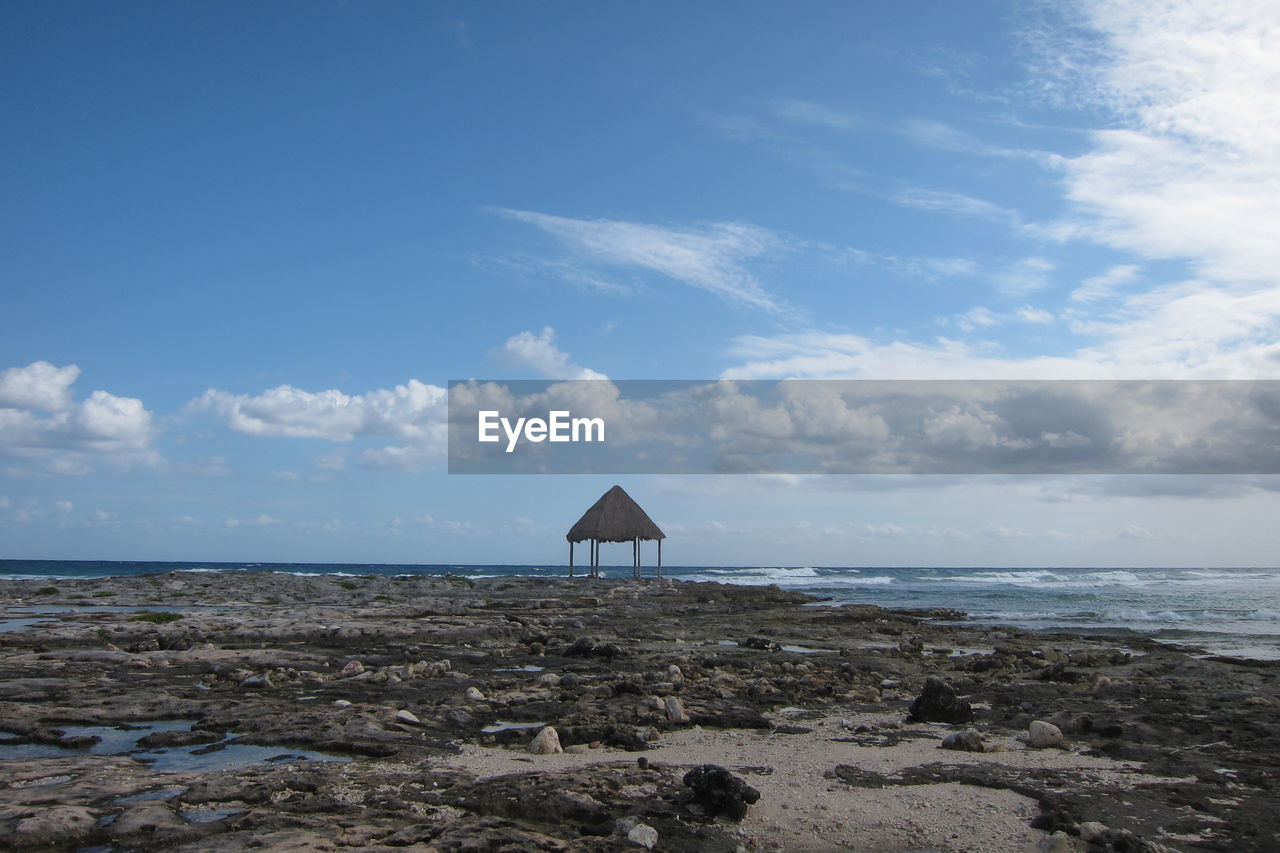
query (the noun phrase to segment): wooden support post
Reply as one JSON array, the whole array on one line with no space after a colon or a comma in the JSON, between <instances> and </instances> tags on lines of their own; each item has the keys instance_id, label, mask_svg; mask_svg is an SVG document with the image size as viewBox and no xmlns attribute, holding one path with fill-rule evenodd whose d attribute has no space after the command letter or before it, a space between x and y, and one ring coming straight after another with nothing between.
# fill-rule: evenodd
<instances>
[{"instance_id":1,"label":"wooden support post","mask_svg":"<svg viewBox=\"0 0 1280 853\"><path fill-rule=\"evenodd\" d=\"M633 539L633 578L639 579L640 575L639 567L638 546L638 538Z\"/></svg>"},{"instance_id":2,"label":"wooden support post","mask_svg":"<svg viewBox=\"0 0 1280 853\"><path fill-rule=\"evenodd\" d=\"M574 544L571 540L569 543L569 562L568 566L569 570L569 576L574 578Z\"/></svg>"},{"instance_id":3,"label":"wooden support post","mask_svg":"<svg viewBox=\"0 0 1280 853\"><path fill-rule=\"evenodd\" d=\"M662 576L662 539L657 539L657 576L660 580Z\"/></svg>"}]
</instances>

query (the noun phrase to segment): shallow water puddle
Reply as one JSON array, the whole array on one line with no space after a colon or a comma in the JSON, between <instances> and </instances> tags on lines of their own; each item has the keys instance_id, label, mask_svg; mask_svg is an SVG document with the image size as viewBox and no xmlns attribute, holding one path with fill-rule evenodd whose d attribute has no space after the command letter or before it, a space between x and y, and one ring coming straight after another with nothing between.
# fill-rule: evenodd
<instances>
[{"instance_id":1,"label":"shallow water puddle","mask_svg":"<svg viewBox=\"0 0 1280 853\"><path fill-rule=\"evenodd\" d=\"M545 722L509 722L500 720L492 724L485 727L480 731L484 734L493 734L506 731L540 728L544 727L549 724Z\"/></svg>"},{"instance_id":2,"label":"shallow water puddle","mask_svg":"<svg viewBox=\"0 0 1280 853\"><path fill-rule=\"evenodd\" d=\"M51 622L51 620L43 618L6 618L0 620L0 633L13 632L17 632L31 630L39 624Z\"/></svg>"},{"instance_id":3,"label":"shallow water puddle","mask_svg":"<svg viewBox=\"0 0 1280 853\"><path fill-rule=\"evenodd\" d=\"M126 755L147 764L155 771L207 772L269 762L320 761L350 762L351 757L306 750L294 750L230 742L238 735L231 733L219 743L146 750L138 747L138 740L153 732L176 731L190 731L193 721L171 720L148 723L125 729L105 726L61 726L67 737L99 737L99 741L86 748L73 749L50 744L0 744L0 759L24 759L62 757L78 754L99 755Z\"/></svg>"},{"instance_id":4,"label":"shallow water puddle","mask_svg":"<svg viewBox=\"0 0 1280 853\"><path fill-rule=\"evenodd\" d=\"M118 804L172 799L184 793L188 790L186 787L173 787L121 797L111 801Z\"/></svg>"},{"instance_id":5,"label":"shallow water puddle","mask_svg":"<svg viewBox=\"0 0 1280 853\"><path fill-rule=\"evenodd\" d=\"M179 812L183 818L194 823L211 823L232 816L244 813L245 809L226 808L222 809L217 809L209 807L193 807L186 809L180 809Z\"/></svg>"}]
</instances>

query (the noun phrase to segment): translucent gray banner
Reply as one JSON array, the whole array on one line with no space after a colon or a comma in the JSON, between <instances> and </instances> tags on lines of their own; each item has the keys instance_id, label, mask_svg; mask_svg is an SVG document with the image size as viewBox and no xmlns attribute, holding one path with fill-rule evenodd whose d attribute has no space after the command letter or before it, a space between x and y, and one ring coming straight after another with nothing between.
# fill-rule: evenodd
<instances>
[{"instance_id":1,"label":"translucent gray banner","mask_svg":"<svg viewBox=\"0 0 1280 853\"><path fill-rule=\"evenodd\" d=\"M577 380L468 380L449 382L449 472L461 474L1155 474L1280 474L1280 381L1157 381Z\"/></svg>"}]
</instances>

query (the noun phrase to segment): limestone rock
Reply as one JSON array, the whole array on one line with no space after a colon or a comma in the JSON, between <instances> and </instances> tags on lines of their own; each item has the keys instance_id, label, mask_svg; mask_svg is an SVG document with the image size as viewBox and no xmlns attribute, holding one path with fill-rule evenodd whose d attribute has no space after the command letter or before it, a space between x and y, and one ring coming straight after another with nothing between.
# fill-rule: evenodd
<instances>
[{"instance_id":1,"label":"limestone rock","mask_svg":"<svg viewBox=\"0 0 1280 853\"><path fill-rule=\"evenodd\" d=\"M530 753L538 755L562 753L564 751L560 743L559 735L555 728L548 726L540 730L530 743L528 749Z\"/></svg>"},{"instance_id":2,"label":"limestone rock","mask_svg":"<svg viewBox=\"0 0 1280 853\"><path fill-rule=\"evenodd\" d=\"M987 751L981 734L975 729L968 729L962 732L956 732L949 735L940 743L940 748L954 750L981 753Z\"/></svg>"},{"instance_id":3,"label":"limestone rock","mask_svg":"<svg viewBox=\"0 0 1280 853\"><path fill-rule=\"evenodd\" d=\"M1028 731L1027 742L1029 747L1038 749L1058 746L1063 743L1064 737L1060 729L1053 724L1039 720L1031 722Z\"/></svg>"},{"instance_id":4,"label":"limestone rock","mask_svg":"<svg viewBox=\"0 0 1280 853\"><path fill-rule=\"evenodd\" d=\"M673 723L681 724L690 722L690 718L685 709L681 700L677 697L672 696L665 698L664 702L665 710L668 720Z\"/></svg>"},{"instance_id":5,"label":"limestone rock","mask_svg":"<svg viewBox=\"0 0 1280 853\"><path fill-rule=\"evenodd\" d=\"M657 843L659 838L658 833L654 828L646 824L641 823L634 826L627 834L628 840L648 850L652 850Z\"/></svg>"}]
</instances>

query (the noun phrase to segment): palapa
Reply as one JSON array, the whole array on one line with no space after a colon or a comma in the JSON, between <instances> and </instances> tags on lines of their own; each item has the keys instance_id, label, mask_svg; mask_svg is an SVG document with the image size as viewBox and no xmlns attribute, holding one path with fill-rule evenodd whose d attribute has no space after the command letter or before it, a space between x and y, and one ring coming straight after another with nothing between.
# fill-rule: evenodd
<instances>
[{"instance_id":1,"label":"palapa","mask_svg":"<svg viewBox=\"0 0 1280 853\"><path fill-rule=\"evenodd\" d=\"M657 575L661 578L661 541L667 537L637 503L620 486L615 485L603 495L572 527L566 536L570 546L569 568L571 577L574 569L573 547L576 542L591 541L590 577L599 577L599 543L604 542L633 542L633 572L636 579L641 576L639 542L656 540L658 544Z\"/></svg>"}]
</instances>

